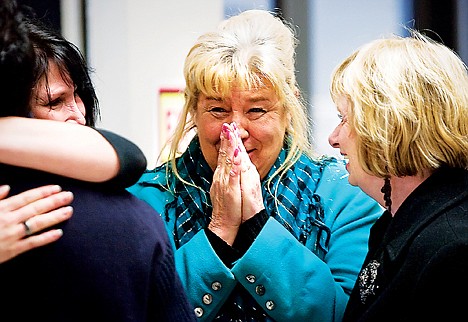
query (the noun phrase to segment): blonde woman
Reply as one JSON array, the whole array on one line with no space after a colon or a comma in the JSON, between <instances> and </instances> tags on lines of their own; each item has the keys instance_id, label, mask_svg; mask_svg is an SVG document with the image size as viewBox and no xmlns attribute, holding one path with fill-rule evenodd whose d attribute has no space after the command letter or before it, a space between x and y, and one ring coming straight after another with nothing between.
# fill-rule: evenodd
<instances>
[{"instance_id":1,"label":"blonde woman","mask_svg":"<svg viewBox=\"0 0 468 322\"><path fill-rule=\"evenodd\" d=\"M146 173L130 191L150 204L161 214L176 252L176 265L196 314L201 321L339 321L367 249L367 239L370 227L383 211L379 205L357 188L349 185L344 164L335 159L314 157L309 142L307 113L296 82L294 61L296 40L292 29L279 18L266 11L252 9L227 19L215 31L204 34L196 42L186 57L184 72L186 83L184 112L172 145L170 162ZM179 143L192 128L197 134L180 157Z\"/></svg>"},{"instance_id":2,"label":"blonde woman","mask_svg":"<svg viewBox=\"0 0 468 322\"><path fill-rule=\"evenodd\" d=\"M330 144L338 149L348 160L349 182L361 189L388 209L371 230L368 254L348 304L344 321L455 321L466 314L468 279L468 78L466 66L452 50L414 31L411 37L380 39L365 45L347 58L337 68L332 78L331 93L340 114L341 121L329 138Z\"/></svg>"}]
</instances>

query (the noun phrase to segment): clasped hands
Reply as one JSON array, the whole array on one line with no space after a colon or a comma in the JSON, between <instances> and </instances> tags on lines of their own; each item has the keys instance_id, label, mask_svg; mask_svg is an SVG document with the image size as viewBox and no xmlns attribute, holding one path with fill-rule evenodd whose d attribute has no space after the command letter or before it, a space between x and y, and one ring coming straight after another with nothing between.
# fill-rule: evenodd
<instances>
[{"instance_id":1,"label":"clasped hands","mask_svg":"<svg viewBox=\"0 0 468 322\"><path fill-rule=\"evenodd\" d=\"M251 161L242 140L239 135L239 130L235 122L230 124L226 123L223 124L220 136L221 142L218 154L218 163L214 173L213 180L210 191L210 195L213 207L212 218L208 228L230 245L233 244L241 224L252 217L264 208L259 174L255 166Z\"/></svg>"}]
</instances>

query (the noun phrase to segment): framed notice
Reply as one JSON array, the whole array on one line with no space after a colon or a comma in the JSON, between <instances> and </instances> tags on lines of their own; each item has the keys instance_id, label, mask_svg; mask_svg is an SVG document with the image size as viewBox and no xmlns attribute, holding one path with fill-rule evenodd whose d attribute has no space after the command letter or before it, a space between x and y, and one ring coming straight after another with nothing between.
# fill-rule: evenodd
<instances>
[{"instance_id":1,"label":"framed notice","mask_svg":"<svg viewBox=\"0 0 468 322\"><path fill-rule=\"evenodd\" d=\"M179 88L162 88L159 92L159 145L161 149L160 163L166 161L167 159L169 148L166 144L171 138L179 121L180 115L184 105L184 97L183 90Z\"/></svg>"}]
</instances>

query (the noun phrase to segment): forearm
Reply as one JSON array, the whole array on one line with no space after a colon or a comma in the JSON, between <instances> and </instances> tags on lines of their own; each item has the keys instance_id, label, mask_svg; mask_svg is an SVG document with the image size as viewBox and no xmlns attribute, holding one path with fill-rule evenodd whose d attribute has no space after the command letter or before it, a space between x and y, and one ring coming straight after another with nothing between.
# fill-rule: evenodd
<instances>
[{"instance_id":1,"label":"forearm","mask_svg":"<svg viewBox=\"0 0 468 322\"><path fill-rule=\"evenodd\" d=\"M99 132L89 127L61 122L14 117L0 118L0 162L7 164L36 169L87 181L96 182L104 182L116 176L120 169L119 158L113 147Z\"/></svg>"},{"instance_id":2,"label":"forearm","mask_svg":"<svg viewBox=\"0 0 468 322\"><path fill-rule=\"evenodd\" d=\"M222 262L211 247L207 238L203 230L195 235L190 241L185 244L175 252L175 260L177 270L190 302L194 308L200 308L204 311L200 321L212 321L233 290L237 282L231 272ZM206 297L211 295L211 303Z\"/></svg>"}]
</instances>

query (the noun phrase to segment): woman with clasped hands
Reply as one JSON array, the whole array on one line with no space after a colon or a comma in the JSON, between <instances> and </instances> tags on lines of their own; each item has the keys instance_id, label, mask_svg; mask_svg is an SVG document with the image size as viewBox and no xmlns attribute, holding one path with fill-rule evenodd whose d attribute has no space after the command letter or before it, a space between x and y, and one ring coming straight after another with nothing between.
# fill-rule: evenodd
<instances>
[{"instance_id":1,"label":"woman with clasped hands","mask_svg":"<svg viewBox=\"0 0 468 322\"><path fill-rule=\"evenodd\" d=\"M367 239L370 227L382 212L382 208L359 189L349 185L344 164L333 158L314 158L308 139L308 118L296 82L294 62L296 40L292 30L277 17L266 11L252 9L223 21L216 31L202 35L188 53L185 63L185 106L171 148L170 161L146 173L130 191L149 203L161 214L176 251L176 266L199 320L240 321L329 321L340 320L353 285L367 250ZM178 153L183 138L193 128L196 134L183 154Z\"/></svg>"},{"instance_id":2,"label":"woman with clasped hands","mask_svg":"<svg viewBox=\"0 0 468 322\"><path fill-rule=\"evenodd\" d=\"M337 68L332 79L331 92L342 120L329 138L330 144L348 158L349 183L357 186L388 209L371 229L368 254L346 309L344 321L459 321L466 313L468 278L468 75L466 66L452 50L412 30L412 36L378 39L363 46L348 57Z\"/></svg>"}]
</instances>

